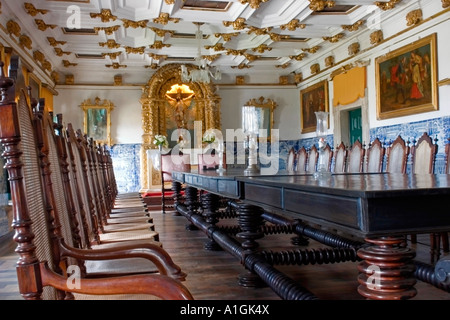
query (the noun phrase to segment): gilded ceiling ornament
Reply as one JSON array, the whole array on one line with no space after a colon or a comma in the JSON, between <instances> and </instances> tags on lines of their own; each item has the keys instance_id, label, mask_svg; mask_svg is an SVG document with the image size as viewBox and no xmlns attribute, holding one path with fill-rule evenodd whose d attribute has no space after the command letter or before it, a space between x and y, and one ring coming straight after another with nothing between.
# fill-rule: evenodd
<instances>
[{"instance_id":1,"label":"gilded ceiling ornament","mask_svg":"<svg viewBox=\"0 0 450 320\"><path fill-rule=\"evenodd\" d=\"M98 44L102 47L108 47L110 49L115 49L120 48L121 45L117 43L116 42L114 39L108 39L107 42L101 42Z\"/></svg>"},{"instance_id":2,"label":"gilded ceiling ornament","mask_svg":"<svg viewBox=\"0 0 450 320\"><path fill-rule=\"evenodd\" d=\"M213 46L208 45L203 47L208 50L210 49L214 49L214 51L223 51L227 49L222 45L224 44L220 43L217 43Z\"/></svg>"},{"instance_id":3,"label":"gilded ceiling ornament","mask_svg":"<svg viewBox=\"0 0 450 320\"><path fill-rule=\"evenodd\" d=\"M7 23L7 30L10 35L12 34L18 37L20 36L21 28L18 23L12 20L9 20Z\"/></svg>"},{"instance_id":4,"label":"gilded ceiling ornament","mask_svg":"<svg viewBox=\"0 0 450 320\"><path fill-rule=\"evenodd\" d=\"M245 55L246 51L246 49L239 50L233 49L226 49L226 54L228 55L241 56Z\"/></svg>"},{"instance_id":5,"label":"gilded ceiling ornament","mask_svg":"<svg viewBox=\"0 0 450 320\"><path fill-rule=\"evenodd\" d=\"M76 63L72 63L67 60L63 60L63 64L65 68L66 66L66 68L71 66L75 66L79 65Z\"/></svg>"},{"instance_id":6,"label":"gilded ceiling ornament","mask_svg":"<svg viewBox=\"0 0 450 320\"><path fill-rule=\"evenodd\" d=\"M108 56L112 59L114 60L115 59L122 54L122 51L117 51L119 52L103 53L102 54L103 57Z\"/></svg>"},{"instance_id":7,"label":"gilded ceiling ornament","mask_svg":"<svg viewBox=\"0 0 450 320\"><path fill-rule=\"evenodd\" d=\"M231 66L231 68L235 69L235 68L239 69L250 68L253 66L250 66L244 63L242 63L237 66Z\"/></svg>"},{"instance_id":8,"label":"gilded ceiling ornament","mask_svg":"<svg viewBox=\"0 0 450 320\"><path fill-rule=\"evenodd\" d=\"M252 9L257 9L259 8L261 3L267 2L270 0L240 0L238 1L242 4L246 4L248 3Z\"/></svg>"},{"instance_id":9,"label":"gilded ceiling ornament","mask_svg":"<svg viewBox=\"0 0 450 320\"><path fill-rule=\"evenodd\" d=\"M154 27L151 27L149 28L159 36L162 37L164 37L166 33L168 33L172 36L175 32L170 30L159 29Z\"/></svg>"},{"instance_id":10,"label":"gilded ceiling ornament","mask_svg":"<svg viewBox=\"0 0 450 320\"><path fill-rule=\"evenodd\" d=\"M317 12L317 11L321 11L328 7L329 8L334 7L335 3L335 1L316 0L308 0L310 1L310 5L309 6L310 10Z\"/></svg>"},{"instance_id":11,"label":"gilded ceiling ornament","mask_svg":"<svg viewBox=\"0 0 450 320\"><path fill-rule=\"evenodd\" d=\"M148 53L148 54L152 59L160 61L158 60L161 60L166 59L167 57L167 55L159 55L152 53Z\"/></svg>"},{"instance_id":12,"label":"gilded ceiling ornament","mask_svg":"<svg viewBox=\"0 0 450 320\"><path fill-rule=\"evenodd\" d=\"M30 50L32 49L32 40L27 36L23 34L19 37L19 43L21 46L26 48Z\"/></svg>"},{"instance_id":13,"label":"gilded ceiling ornament","mask_svg":"<svg viewBox=\"0 0 450 320\"><path fill-rule=\"evenodd\" d=\"M360 44L357 42L353 43L348 46L348 52L349 56L351 56L355 55L360 52Z\"/></svg>"},{"instance_id":14,"label":"gilded ceiling ornament","mask_svg":"<svg viewBox=\"0 0 450 320\"><path fill-rule=\"evenodd\" d=\"M302 51L314 54L315 53L322 47L319 46L315 46L311 48L302 48Z\"/></svg>"},{"instance_id":15,"label":"gilded ceiling ornament","mask_svg":"<svg viewBox=\"0 0 450 320\"><path fill-rule=\"evenodd\" d=\"M211 62L215 61L217 59L222 55L220 54L217 54L213 55L204 55L203 54L202 59L205 59Z\"/></svg>"},{"instance_id":16,"label":"gilded ceiling ornament","mask_svg":"<svg viewBox=\"0 0 450 320\"><path fill-rule=\"evenodd\" d=\"M336 76L340 74L345 73L350 70L356 67L362 67L367 66L370 62L370 60L364 61L359 60L352 63L348 64L347 64L335 70L330 74L330 78L331 80Z\"/></svg>"},{"instance_id":17,"label":"gilded ceiling ornament","mask_svg":"<svg viewBox=\"0 0 450 320\"><path fill-rule=\"evenodd\" d=\"M407 26L412 26L420 23L423 19L422 11L421 9L417 9L408 13L406 17L407 22Z\"/></svg>"},{"instance_id":18,"label":"gilded ceiling ornament","mask_svg":"<svg viewBox=\"0 0 450 320\"><path fill-rule=\"evenodd\" d=\"M255 33L257 35L265 35L269 33L273 28L272 27L264 28L258 28L251 26L250 26L248 31L246 32L249 34Z\"/></svg>"},{"instance_id":19,"label":"gilded ceiling ornament","mask_svg":"<svg viewBox=\"0 0 450 320\"><path fill-rule=\"evenodd\" d=\"M395 5L401 1L402 0L391 0L388 2L384 2L376 1L374 4L384 11L389 10L395 8Z\"/></svg>"},{"instance_id":20,"label":"gilded ceiling ornament","mask_svg":"<svg viewBox=\"0 0 450 320\"><path fill-rule=\"evenodd\" d=\"M358 21L352 25L342 25L341 27L345 30L353 32L353 31L357 31L361 25L363 25L365 21L364 20L360 20Z\"/></svg>"},{"instance_id":21,"label":"gilded ceiling ornament","mask_svg":"<svg viewBox=\"0 0 450 320\"><path fill-rule=\"evenodd\" d=\"M284 30L294 31L298 28L304 29L306 26L306 24L300 24L298 19L293 19L288 23L280 26L281 29Z\"/></svg>"},{"instance_id":22,"label":"gilded ceiling ornament","mask_svg":"<svg viewBox=\"0 0 450 320\"><path fill-rule=\"evenodd\" d=\"M35 19L35 22L38 27L38 29L42 31L46 31L49 28L53 29L57 27L56 25L46 24L43 20L39 19Z\"/></svg>"},{"instance_id":23,"label":"gilded ceiling ornament","mask_svg":"<svg viewBox=\"0 0 450 320\"><path fill-rule=\"evenodd\" d=\"M252 62L260 58L262 56L257 55L254 55L246 53L244 55L246 59L250 62Z\"/></svg>"},{"instance_id":24,"label":"gilded ceiling ornament","mask_svg":"<svg viewBox=\"0 0 450 320\"><path fill-rule=\"evenodd\" d=\"M111 35L120 28L120 25L114 25L116 26L106 27L94 27L94 29L96 32L100 31L104 31L106 35Z\"/></svg>"},{"instance_id":25,"label":"gilded ceiling ornament","mask_svg":"<svg viewBox=\"0 0 450 320\"><path fill-rule=\"evenodd\" d=\"M370 34L370 42L372 45L377 44L383 41L383 34L382 30L376 30Z\"/></svg>"},{"instance_id":26,"label":"gilded ceiling ornament","mask_svg":"<svg viewBox=\"0 0 450 320\"><path fill-rule=\"evenodd\" d=\"M303 75L300 71L300 73L294 74L294 82L297 84L303 81Z\"/></svg>"},{"instance_id":27,"label":"gilded ceiling ornament","mask_svg":"<svg viewBox=\"0 0 450 320\"><path fill-rule=\"evenodd\" d=\"M115 63L109 65L105 65L106 67L116 69L123 68L127 68L127 65L122 65L116 62L113 62Z\"/></svg>"},{"instance_id":28,"label":"gilded ceiling ornament","mask_svg":"<svg viewBox=\"0 0 450 320\"><path fill-rule=\"evenodd\" d=\"M290 66L292 64L288 62L287 62L281 65L276 65L276 68L280 68L284 69Z\"/></svg>"},{"instance_id":29,"label":"gilded ceiling ornament","mask_svg":"<svg viewBox=\"0 0 450 320\"><path fill-rule=\"evenodd\" d=\"M225 42L226 42L230 41L233 36L237 36L240 34L237 32L233 32L235 33L215 33L215 37L217 38L222 37Z\"/></svg>"},{"instance_id":30,"label":"gilded ceiling ornament","mask_svg":"<svg viewBox=\"0 0 450 320\"><path fill-rule=\"evenodd\" d=\"M51 71L52 67L51 63L47 60L44 60L41 64L44 69L48 71Z\"/></svg>"},{"instance_id":31,"label":"gilded ceiling ornament","mask_svg":"<svg viewBox=\"0 0 450 320\"><path fill-rule=\"evenodd\" d=\"M325 61L325 66L327 67L331 67L334 66L335 62L334 56L329 56L325 58L324 63Z\"/></svg>"},{"instance_id":32,"label":"gilded ceiling ornament","mask_svg":"<svg viewBox=\"0 0 450 320\"><path fill-rule=\"evenodd\" d=\"M336 43L337 42L342 38L344 37L344 33L341 33L337 34L331 37L323 37L323 40L328 41L332 43Z\"/></svg>"},{"instance_id":33,"label":"gilded ceiling ornament","mask_svg":"<svg viewBox=\"0 0 450 320\"><path fill-rule=\"evenodd\" d=\"M159 41L155 41L152 45L148 46L152 49L161 49L165 47L171 47L171 44L164 44L162 41L158 40Z\"/></svg>"},{"instance_id":34,"label":"gilded ceiling ornament","mask_svg":"<svg viewBox=\"0 0 450 320\"><path fill-rule=\"evenodd\" d=\"M306 57L306 53L300 53L300 54L293 56L289 56L290 59L293 59L299 61L303 60Z\"/></svg>"},{"instance_id":35,"label":"gilded ceiling ornament","mask_svg":"<svg viewBox=\"0 0 450 320\"><path fill-rule=\"evenodd\" d=\"M60 48L54 48L55 51L57 56L69 55L73 52L68 52L64 51Z\"/></svg>"},{"instance_id":36,"label":"gilded ceiling ornament","mask_svg":"<svg viewBox=\"0 0 450 320\"><path fill-rule=\"evenodd\" d=\"M64 41L58 41L53 37L47 37L47 39L49 42L51 46L56 47L58 45L64 45L68 42Z\"/></svg>"},{"instance_id":37,"label":"gilded ceiling ornament","mask_svg":"<svg viewBox=\"0 0 450 320\"><path fill-rule=\"evenodd\" d=\"M29 3L24 3L25 9L28 14L34 17L35 16L40 13L40 14L44 15L48 13L50 11L41 9L36 9L33 4Z\"/></svg>"},{"instance_id":38,"label":"gilded ceiling ornament","mask_svg":"<svg viewBox=\"0 0 450 320\"><path fill-rule=\"evenodd\" d=\"M60 76L58 72L54 71L52 72L51 73L51 77L55 83L58 83L60 78Z\"/></svg>"},{"instance_id":39,"label":"gilded ceiling ornament","mask_svg":"<svg viewBox=\"0 0 450 320\"><path fill-rule=\"evenodd\" d=\"M280 41L284 39L288 39L291 37L288 35L282 35L274 33L271 33L269 34L272 41Z\"/></svg>"},{"instance_id":40,"label":"gilded ceiling ornament","mask_svg":"<svg viewBox=\"0 0 450 320\"><path fill-rule=\"evenodd\" d=\"M176 23L177 23L181 20L178 18L170 18L169 13L165 13L161 12L158 18L154 18L153 21L155 23L161 24L166 26L169 21Z\"/></svg>"},{"instance_id":41,"label":"gilded ceiling ornament","mask_svg":"<svg viewBox=\"0 0 450 320\"><path fill-rule=\"evenodd\" d=\"M125 49L128 54L144 54L145 50L146 47L139 47L135 48L133 47L125 46Z\"/></svg>"},{"instance_id":42,"label":"gilded ceiling ornament","mask_svg":"<svg viewBox=\"0 0 450 320\"><path fill-rule=\"evenodd\" d=\"M233 29L236 30L241 30L245 28L246 28L245 19L246 18L238 18L234 21L223 21L224 26L229 27L229 26L233 26Z\"/></svg>"},{"instance_id":43,"label":"gilded ceiling ornament","mask_svg":"<svg viewBox=\"0 0 450 320\"><path fill-rule=\"evenodd\" d=\"M122 19L123 25L126 29L127 28L131 27L137 29L138 27L143 28L147 27L148 20L135 21L124 19Z\"/></svg>"},{"instance_id":44,"label":"gilded ceiling ornament","mask_svg":"<svg viewBox=\"0 0 450 320\"><path fill-rule=\"evenodd\" d=\"M102 23L103 22L107 22L114 21L118 18L112 14L110 9L102 9L100 13L90 13L90 17L93 18L101 18Z\"/></svg>"},{"instance_id":45,"label":"gilded ceiling ornament","mask_svg":"<svg viewBox=\"0 0 450 320\"><path fill-rule=\"evenodd\" d=\"M37 61L42 63L45 59L45 57L43 53L37 50L33 52L33 58Z\"/></svg>"},{"instance_id":46,"label":"gilded ceiling ornament","mask_svg":"<svg viewBox=\"0 0 450 320\"><path fill-rule=\"evenodd\" d=\"M311 65L310 70L313 75L318 73L320 70L320 66L317 62L316 64Z\"/></svg>"},{"instance_id":47,"label":"gilded ceiling ornament","mask_svg":"<svg viewBox=\"0 0 450 320\"><path fill-rule=\"evenodd\" d=\"M154 70L158 68L158 64L157 63L153 63L150 65L146 65L145 68L150 68Z\"/></svg>"},{"instance_id":48,"label":"gilded ceiling ornament","mask_svg":"<svg viewBox=\"0 0 450 320\"><path fill-rule=\"evenodd\" d=\"M252 51L260 53L264 53L267 49L267 51L271 51L272 49L273 48L269 47L265 44L262 44L257 47L252 49Z\"/></svg>"},{"instance_id":49,"label":"gilded ceiling ornament","mask_svg":"<svg viewBox=\"0 0 450 320\"><path fill-rule=\"evenodd\" d=\"M449 7L450 5L450 0L441 0L442 2L442 7L445 8Z\"/></svg>"}]
</instances>

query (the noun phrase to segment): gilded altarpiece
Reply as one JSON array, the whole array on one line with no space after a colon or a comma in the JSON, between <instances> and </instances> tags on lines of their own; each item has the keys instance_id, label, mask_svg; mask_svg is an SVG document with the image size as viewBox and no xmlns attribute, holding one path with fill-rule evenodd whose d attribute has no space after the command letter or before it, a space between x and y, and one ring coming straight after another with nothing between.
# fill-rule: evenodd
<instances>
[{"instance_id":1,"label":"gilded altarpiece","mask_svg":"<svg viewBox=\"0 0 450 320\"><path fill-rule=\"evenodd\" d=\"M197 136L192 138L195 142L201 144L201 139L204 132L208 129L216 129L221 130L221 109L220 105L221 99L216 93L216 86L212 83L203 83L195 82L183 83L181 80L181 73L180 64L169 64L162 67L155 73L144 87L140 102L142 106L142 125L143 129L142 144L140 154L141 162L140 166L141 170L141 192L160 188L160 172L154 169L148 151L152 149L157 149L153 142L155 135L164 135L170 140L170 132L173 128L168 128L168 124L173 123L167 117L174 113L174 110L167 110L167 108L174 108L175 105L168 96L168 92L176 85L182 86L183 85L188 86L190 91L193 92L189 100L190 110L185 116L189 118L184 121L191 124L197 121L197 127L201 122L201 131L196 132ZM193 65L187 65L188 70L197 68Z\"/></svg>"}]
</instances>

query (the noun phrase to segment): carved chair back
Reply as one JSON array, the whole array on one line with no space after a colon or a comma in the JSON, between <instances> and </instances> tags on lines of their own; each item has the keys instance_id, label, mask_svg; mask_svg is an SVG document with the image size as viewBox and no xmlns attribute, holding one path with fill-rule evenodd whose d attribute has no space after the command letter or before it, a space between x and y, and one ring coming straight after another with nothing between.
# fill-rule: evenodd
<instances>
[{"instance_id":1,"label":"carved chair back","mask_svg":"<svg viewBox=\"0 0 450 320\"><path fill-rule=\"evenodd\" d=\"M297 151L296 156L296 172L299 173L304 173L306 172L307 156L307 152L304 146L303 146Z\"/></svg>"},{"instance_id":2,"label":"carved chair back","mask_svg":"<svg viewBox=\"0 0 450 320\"><path fill-rule=\"evenodd\" d=\"M308 153L307 162L307 171L308 173L312 173L316 171L317 164L318 160L318 151L315 145L313 145L309 151Z\"/></svg>"},{"instance_id":3,"label":"carved chair back","mask_svg":"<svg viewBox=\"0 0 450 320\"><path fill-rule=\"evenodd\" d=\"M369 145L369 146L366 153L366 166L365 171L371 173L382 172L383 166L383 162L385 153L385 149L382 145L381 141L377 138Z\"/></svg>"},{"instance_id":4,"label":"carved chair back","mask_svg":"<svg viewBox=\"0 0 450 320\"><path fill-rule=\"evenodd\" d=\"M290 149L287 156L286 165L286 170L289 172L294 172L295 168L295 152L294 148L290 148Z\"/></svg>"},{"instance_id":5,"label":"carved chair back","mask_svg":"<svg viewBox=\"0 0 450 320\"><path fill-rule=\"evenodd\" d=\"M437 144L434 144L430 136L425 132L424 132L415 145L411 146L411 153L412 173L434 173L434 167L437 150Z\"/></svg>"},{"instance_id":6,"label":"carved chair back","mask_svg":"<svg viewBox=\"0 0 450 320\"><path fill-rule=\"evenodd\" d=\"M386 172L393 173L406 173L406 169L409 152L409 148L401 136L398 136L387 149L387 157Z\"/></svg>"},{"instance_id":7,"label":"carved chair back","mask_svg":"<svg viewBox=\"0 0 450 320\"><path fill-rule=\"evenodd\" d=\"M341 142L337 147L335 153L334 173L341 173L345 172L346 161L347 155L347 151L345 146L343 142Z\"/></svg>"},{"instance_id":8,"label":"carved chair back","mask_svg":"<svg viewBox=\"0 0 450 320\"><path fill-rule=\"evenodd\" d=\"M359 140L356 140L352 146L348 153L347 160L347 170L345 171L352 173L358 173L363 172L363 166L364 160L365 150Z\"/></svg>"}]
</instances>

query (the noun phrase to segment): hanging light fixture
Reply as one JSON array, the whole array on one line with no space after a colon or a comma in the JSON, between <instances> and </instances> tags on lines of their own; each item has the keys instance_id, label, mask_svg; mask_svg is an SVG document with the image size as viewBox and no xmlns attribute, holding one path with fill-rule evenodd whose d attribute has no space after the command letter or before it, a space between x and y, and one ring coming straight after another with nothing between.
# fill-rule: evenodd
<instances>
[{"instance_id":1,"label":"hanging light fixture","mask_svg":"<svg viewBox=\"0 0 450 320\"><path fill-rule=\"evenodd\" d=\"M221 78L221 73L219 68L211 67L208 65L206 60L202 58L201 51L203 36L203 34L200 28L203 23L197 23L193 22L197 25L196 38L198 47L197 50L197 56L195 59L198 69L194 69L189 71L186 65L181 65L181 80L184 82L197 82L210 83L211 79L220 80Z\"/></svg>"}]
</instances>

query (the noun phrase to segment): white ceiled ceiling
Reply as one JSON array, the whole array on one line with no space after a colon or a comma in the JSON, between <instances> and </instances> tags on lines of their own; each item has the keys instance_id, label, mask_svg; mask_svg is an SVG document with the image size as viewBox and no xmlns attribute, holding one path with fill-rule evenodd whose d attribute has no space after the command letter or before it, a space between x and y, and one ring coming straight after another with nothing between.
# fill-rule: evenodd
<instances>
[{"instance_id":1,"label":"white ceiled ceiling","mask_svg":"<svg viewBox=\"0 0 450 320\"><path fill-rule=\"evenodd\" d=\"M351 32L342 28L369 19L379 9L373 0L345 0L327 1L305 0L268 0L262 1L228 0L205 1L195 0L94 0L67 1L63 0L2 1L0 18L4 26L8 20L15 20L21 28L21 33L27 35L32 41L30 52L40 51L51 64L51 71L60 74L60 83L64 83L64 75L74 75L75 83L85 83L110 84L115 75L122 75L124 83L144 84L158 68L169 63L193 63L198 51L195 36L197 22L204 23L200 26L205 38L201 42L203 56L216 57L209 62L213 66L219 66L224 76L223 82L244 73L285 75L295 73L303 66L314 59L314 53L306 53L303 61L293 58L308 49L317 46L323 51L335 44L323 39L342 33L349 37ZM78 7L80 11L80 30L74 29L65 32L64 28L71 26L68 22ZM324 11L311 11L312 4L333 4ZM38 30L37 19L43 20L48 27L44 30ZM168 14L168 20L156 20L163 14ZM298 24L291 29L286 25L297 20ZM111 17L96 15L103 12L111 12ZM51 46L49 38L53 38L57 43ZM94 31L93 34L84 34L80 31Z\"/></svg>"}]
</instances>

